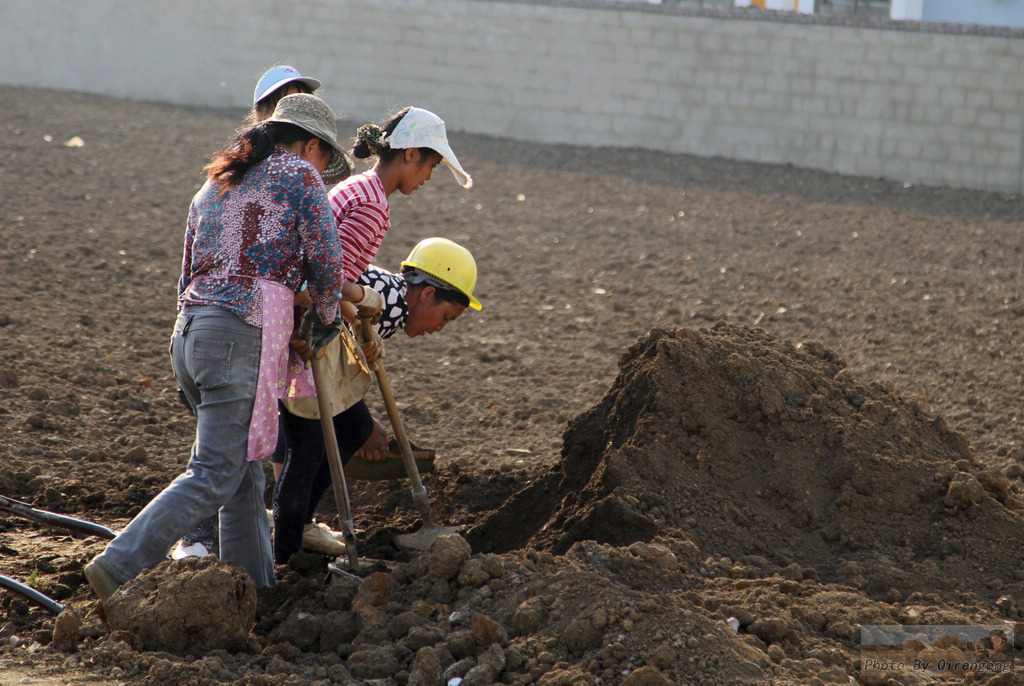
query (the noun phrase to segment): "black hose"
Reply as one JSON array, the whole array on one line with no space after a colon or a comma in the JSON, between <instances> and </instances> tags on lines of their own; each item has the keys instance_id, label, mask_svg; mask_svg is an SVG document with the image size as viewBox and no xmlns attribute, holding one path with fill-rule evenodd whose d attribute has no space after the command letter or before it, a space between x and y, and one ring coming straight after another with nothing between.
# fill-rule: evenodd
<instances>
[{"instance_id":1,"label":"black hose","mask_svg":"<svg viewBox=\"0 0 1024 686\"><path fill-rule=\"evenodd\" d=\"M36 508L26 503L0 495L0 511L4 511L36 521L90 534L107 539L112 539L116 537L116 533L112 530L99 524Z\"/></svg>"},{"instance_id":2,"label":"black hose","mask_svg":"<svg viewBox=\"0 0 1024 686\"><path fill-rule=\"evenodd\" d=\"M56 615L60 614L64 608L61 604L44 594L29 586L4 575L0 575L0 586L23 596L52 613Z\"/></svg>"}]
</instances>

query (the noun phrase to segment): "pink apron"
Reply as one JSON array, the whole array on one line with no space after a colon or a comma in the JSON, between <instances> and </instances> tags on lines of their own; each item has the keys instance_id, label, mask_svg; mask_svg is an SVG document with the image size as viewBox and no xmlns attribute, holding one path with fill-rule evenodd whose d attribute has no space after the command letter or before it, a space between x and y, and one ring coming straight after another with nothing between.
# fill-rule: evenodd
<instances>
[{"instance_id":1,"label":"pink apron","mask_svg":"<svg viewBox=\"0 0 1024 686\"><path fill-rule=\"evenodd\" d=\"M256 392L248 438L247 461L261 460L273 454L276 447L278 434L278 399L312 396L316 394L311 370L305 369L302 360L288 345L294 326L294 292L283 284L258 279L263 298L261 358Z\"/></svg>"},{"instance_id":2,"label":"pink apron","mask_svg":"<svg viewBox=\"0 0 1024 686\"><path fill-rule=\"evenodd\" d=\"M258 284L262 297L262 322L261 355L256 392L249 429L246 461L261 460L273 454L277 444L278 428L278 400L312 396L316 393L311 370L305 369L302 360L288 345L294 326L294 291L281 283L245 276ZM200 282L205 278L219 278L215 277L200 277L192 285Z\"/></svg>"}]
</instances>

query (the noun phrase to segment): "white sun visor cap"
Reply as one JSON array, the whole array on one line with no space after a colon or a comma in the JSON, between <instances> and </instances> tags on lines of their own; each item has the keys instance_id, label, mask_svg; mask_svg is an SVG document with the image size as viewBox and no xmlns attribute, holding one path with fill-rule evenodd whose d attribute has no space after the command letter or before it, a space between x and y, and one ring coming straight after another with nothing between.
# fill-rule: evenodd
<instances>
[{"instance_id":1,"label":"white sun visor cap","mask_svg":"<svg viewBox=\"0 0 1024 686\"><path fill-rule=\"evenodd\" d=\"M443 120L433 113L423 109L412 107L400 121L392 133L381 141L388 144L392 149L429 148L440 154L444 162L452 171L458 183L465 188L472 187L472 178L463 168L449 145Z\"/></svg>"},{"instance_id":2,"label":"white sun visor cap","mask_svg":"<svg viewBox=\"0 0 1024 686\"><path fill-rule=\"evenodd\" d=\"M290 82L297 81L303 83L313 91L317 90L321 84L319 80L309 77L303 77L295 68L288 65L278 65L266 71L257 82L254 92L253 102L254 106L261 100L278 88Z\"/></svg>"}]
</instances>

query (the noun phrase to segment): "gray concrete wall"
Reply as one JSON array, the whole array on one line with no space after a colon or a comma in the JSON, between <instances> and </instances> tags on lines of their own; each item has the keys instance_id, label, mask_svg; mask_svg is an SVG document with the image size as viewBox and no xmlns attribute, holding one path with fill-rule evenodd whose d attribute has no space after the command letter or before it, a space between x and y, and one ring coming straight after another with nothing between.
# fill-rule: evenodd
<instances>
[{"instance_id":1,"label":"gray concrete wall","mask_svg":"<svg viewBox=\"0 0 1024 686\"><path fill-rule=\"evenodd\" d=\"M750 10L704 11L629 3L539 0L148 0L0 0L0 82L211 106L248 106L256 77L275 62L288 62L325 82L324 98L345 117L376 122L391 108L412 103L438 112L452 129L537 142L636 147L801 166L929 184L1020 192L1024 154L1024 32L889 22L865 23Z\"/></svg>"}]
</instances>

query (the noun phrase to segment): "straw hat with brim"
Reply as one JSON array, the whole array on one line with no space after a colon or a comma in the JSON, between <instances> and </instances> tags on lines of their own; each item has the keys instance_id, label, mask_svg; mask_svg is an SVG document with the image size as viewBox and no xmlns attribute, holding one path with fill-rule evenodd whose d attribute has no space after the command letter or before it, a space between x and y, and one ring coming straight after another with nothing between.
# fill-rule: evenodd
<instances>
[{"instance_id":1,"label":"straw hat with brim","mask_svg":"<svg viewBox=\"0 0 1024 686\"><path fill-rule=\"evenodd\" d=\"M326 184L334 184L350 175L353 165L351 159L339 145L337 139L337 120L329 105L318 97L310 94L295 94L286 96L279 101L273 114L266 121L292 124L301 127L332 147L332 158L322 175Z\"/></svg>"},{"instance_id":2,"label":"straw hat with brim","mask_svg":"<svg viewBox=\"0 0 1024 686\"><path fill-rule=\"evenodd\" d=\"M434 113L420 108L411 107L408 112L399 122L391 134L385 137L382 142L387 144L393 149L428 148L440 154L444 163L450 168L458 183L465 188L472 187L472 178L462 167L448 143L444 121Z\"/></svg>"}]
</instances>

